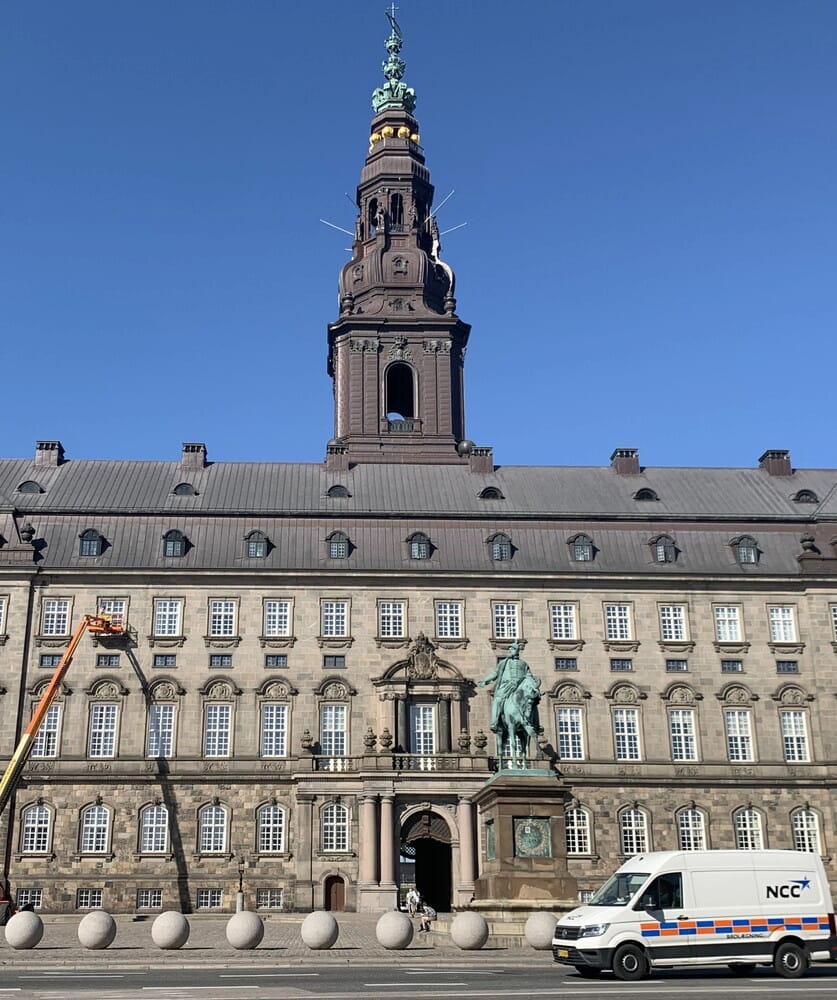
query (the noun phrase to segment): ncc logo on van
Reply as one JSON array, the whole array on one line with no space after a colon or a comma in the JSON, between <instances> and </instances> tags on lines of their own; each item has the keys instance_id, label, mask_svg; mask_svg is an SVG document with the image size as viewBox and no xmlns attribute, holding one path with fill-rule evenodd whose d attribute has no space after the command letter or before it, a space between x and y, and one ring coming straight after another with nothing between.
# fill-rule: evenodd
<instances>
[{"instance_id":1,"label":"ncc logo on van","mask_svg":"<svg viewBox=\"0 0 837 1000\"><path fill-rule=\"evenodd\" d=\"M777 885L766 885L766 898L780 898L784 899L795 898L800 898L803 890L810 888L811 880L807 879L791 880L785 884Z\"/></svg>"}]
</instances>

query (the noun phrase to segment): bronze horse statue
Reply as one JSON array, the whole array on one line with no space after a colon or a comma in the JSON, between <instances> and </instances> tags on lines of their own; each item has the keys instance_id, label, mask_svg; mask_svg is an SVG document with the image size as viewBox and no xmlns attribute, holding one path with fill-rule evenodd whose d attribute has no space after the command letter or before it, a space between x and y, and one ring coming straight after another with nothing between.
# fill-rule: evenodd
<instances>
[{"instance_id":1,"label":"bronze horse statue","mask_svg":"<svg viewBox=\"0 0 837 1000\"><path fill-rule=\"evenodd\" d=\"M538 705L541 698L541 682L527 673L515 689L502 705L498 717L496 729L498 759L521 758L529 758L529 739L537 739L542 732L539 720ZM515 749L519 739L520 753Z\"/></svg>"}]
</instances>

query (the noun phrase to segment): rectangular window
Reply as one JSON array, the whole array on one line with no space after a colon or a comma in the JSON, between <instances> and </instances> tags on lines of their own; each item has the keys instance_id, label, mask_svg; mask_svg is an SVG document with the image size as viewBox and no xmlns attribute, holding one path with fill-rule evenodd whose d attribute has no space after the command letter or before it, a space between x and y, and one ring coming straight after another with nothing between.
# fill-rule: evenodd
<instances>
[{"instance_id":1,"label":"rectangular window","mask_svg":"<svg viewBox=\"0 0 837 1000\"><path fill-rule=\"evenodd\" d=\"M684 605L659 605L660 637L663 642L680 642L688 640L686 608Z\"/></svg>"},{"instance_id":2,"label":"rectangular window","mask_svg":"<svg viewBox=\"0 0 837 1000\"><path fill-rule=\"evenodd\" d=\"M573 657L557 657L554 659L555 671L578 671L578 665L577 658Z\"/></svg>"},{"instance_id":3,"label":"rectangular window","mask_svg":"<svg viewBox=\"0 0 837 1000\"><path fill-rule=\"evenodd\" d=\"M76 905L77 909L90 909L101 908L103 903L103 889L77 889Z\"/></svg>"},{"instance_id":4,"label":"rectangular window","mask_svg":"<svg viewBox=\"0 0 837 1000\"><path fill-rule=\"evenodd\" d=\"M6 614L7 598L3 597L0 597L0 635L5 634L6 628Z\"/></svg>"},{"instance_id":5,"label":"rectangular window","mask_svg":"<svg viewBox=\"0 0 837 1000\"><path fill-rule=\"evenodd\" d=\"M618 641L627 641L632 640L631 609L629 604L605 604L605 630L607 640Z\"/></svg>"},{"instance_id":6,"label":"rectangular window","mask_svg":"<svg viewBox=\"0 0 837 1000\"><path fill-rule=\"evenodd\" d=\"M42 654L39 658L39 666L49 668L58 666L62 658L61 654Z\"/></svg>"},{"instance_id":7,"label":"rectangular window","mask_svg":"<svg viewBox=\"0 0 837 1000\"><path fill-rule=\"evenodd\" d=\"M179 599L154 599L154 606L153 631L154 636L182 636L182 621L183 601Z\"/></svg>"},{"instance_id":8,"label":"rectangular window","mask_svg":"<svg viewBox=\"0 0 837 1000\"><path fill-rule=\"evenodd\" d=\"M264 609L263 632L265 637L288 637L292 636L291 621L291 600L264 600Z\"/></svg>"},{"instance_id":9,"label":"rectangular window","mask_svg":"<svg viewBox=\"0 0 837 1000\"><path fill-rule=\"evenodd\" d=\"M261 707L261 756L266 757L285 757L287 752L287 705L282 703L263 703Z\"/></svg>"},{"instance_id":10,"label":"rectangular window","mask_svg":"<svg viewBox=\"0 0 837 1000\"><path fill-rule=\"evenodd\" d=\"M323 665L324 669L344 669L346 665L346 659L345 655L334 655L328 654L323 656Z\"/></svg>"},{"instance_id":11,"label":"rectangular window","mask_svg":"<svg viewBox=\"0 0 837 1000\"><path fill-rule=\"evenodd\" d=\"M721 669L722 673L739 673L743 672L743 661L739 660L721 660Z\"/></svg>"},{"instance_id":12,"label":"rectangular window","mask_svg":"<svg viewBox=\"0 0 837 1000\"><path fill-rule=\"evenodd\" d=\"M199 847L200 853L224 853L227 849L227 829L228 817L227 810L222 805L214 805L203 808L200 814Z\"/></svg>"},{"instance_id":13,"label":"rectangular window","mask_svg":"<svg viewBox=\"0 0 837 1000\"><path fill-rule=\"evenodd\" d=\"M809 754L807 729L805 712L797 710L784 710L779 712L784 756L785 761L792 762L808 762L810 758Z\"/></svg>"},{"instance_id":14,"label":"rectangular window","mask_svg":"<svg viewBox=\"0 0 837 1000\"><path fill-rule=\"evenodd\" d=\"M494 602L492 606L492 616L493 638L501 640L510 640L520 638L519 627L519 605L515 603L503 602Z\"/></svg>"},{"instance_id":15,"label":"rectangular window","mask_svg":"<svg viewBox=\"0 0 837 1000\"><path fill-rule=\"evenodd\" d=\"M113 625L117 625L124 628L127 622L127 613L128 603L127 599L121 598L99 598L98 603L98 614L109 617Z\"/></svg>"},{"instance_id":16,"label":"rectangular window","mask_svg":"<svg viewBox=\"0 0 837 1000\"><path fill-rule=\"evenodd\" d=\"M288 665L288 659L287 654L267 654L265 657L265 668L286 668Z\"/></svg>"},{"instance_id":17,"label":"rectangular window","mask_svg":"<svg viewBox=\"0 0 837 1000\"><path fill-rule=\"evenodd\" d=\"M345 705L326 704L321 706L320 713L320 741L322 754L326 756L339 757L345 756L347 751L347 730L346 725L347 711Z\"/></svg>"},{"instance_id":18,"label":"rectangular window","mask_svg":"<svg viewBox=\"0 0 837 1000\"><path fill-rule=\"evenodd\" d=\"M797 660L778 660L776 663L776 669L778 674L799 673L799 665Z\"/></svg>"},{"instance_id":19,"label":"rectangular window","mask_svg":"<svg viewBox=\"0 0 837 1000\"><path fill-rule=\"evenodd\" d=\"M382 638L402 638L406 635L405 620L405 601L378 601L378 635Z\"/></svg>"},{"instance_id":20,"label":"rectangular window","mask_svg":"<svg viewBox=\"0 0 837 1000\"><path fill-rule=\"evenodd\" d=\"M348 601L321 601L321 636L326 637L348 637Z\"/></svg>"},{"instance_id":21,"label":"rectangular window","mask_svg":"<svg viewBox=\"0 0 837 1000\"><path fill-rule=\"evenodd\" d=\"M742 638L740 609L738 606L716 605L714 609L716 641L721 642L740 642Z\"/></svg>"},{"instance_id":22,"label":"rectangular window","mask_svg":"<svg viewBox=\"0 0 837 1000\"><path fill-rule=\"evenodd\" d=\"M96 667L103 667L118 668L120 664L120 658L119 654L96 654Z\"/></svg>"},{"instance_id":23,"label":"rectangular window","mask_svg":"<svg viewBox=\"0 0 837 1000\"><path fill-rule=\"evenodd\" d=\"M688 672L688 661L684 659L666 659L665 664L667 674L668 673L673 673Z\"/></svg>"},{"instance_id":24,"label":"rectangular window","mask_svg":"<svg viewBox=\"0 0 837 1000\"><path fill-rule=\"evenodd\" d=\"M118 713L118 706L114 704L92 704L90 711L90 725L88 747L88 756L92 758L111 758L115 756Z\"/></svg>"},{"instance_id":25,"label":"rectangular window","mask_svg":"<svg viewBox=\"0 0 837 1000\"><path fill-rule=\"evenodd\" d=\"M726 710L724 711L728 757L729 761L753 761L753 751L750 718L750 712L743 710Z\"/></svg>"},{"instance_id":26,"label":"rectangular window","mask_svg":"<svg viewBox=\"0 0 837 1000\"><path fill-rule=\"evenodd\" d=\"M25 907L30 907L34 910L40 909L42 905L43 895L43 890L39 888L18 889L17 898L17 905L19 910Z\"/></svg>"},{"instance_id":27,"label":"rectangular window","mask_svg":"<svg viewBox=\"0 0 837 1000\"><path fill-rule=\"evenodd\" d=\"M223 895L222 890L218 888L212 889L200 889L197 891L196 904L196 908L200 910L213 909L217 909L221 908L223 900Z\"/></svg>"},{"instance_id":28,"label":"rectangular window","mask_svg":"<svg viewBox=\"0 0 837 1000\"><path fill-rule=\"evenodd\" d=\"M174 719L175 706L171 704L150 704L148 711L148 720L146 744L146 756L157 758L169 758L173 756Z\"/></svg>"},{"instance_id":29,"label":"rectangular window","mask_svg":"<svg viewBox=\"0 0 837 1000\"><path fill-rule=\"evenodd\" d=\"M48 710L34 740L31 753L31 758L55 758L58 754L58 737L61 707L60 703L53 703Z\"/></svg>"},{"instance_id":30,"label":"rectangular window","mask_svg":"<svg viewBox=\"0 0 837 1000\"><path fill-rule=\"evenodd\" d=\"M637 709L623 708L613 709L613 724L616 759L622 761L635 761L640 759L639 720Z\"/></svg>"},{"instance_id":31,"label":"rectangular window","mask_svg":"<svg viewBox=\"0 0 837 1000\"><path fill-rule=\"evenodd\" d=\"M557 707L556 712L556 726L558 738L558 755L561 760L584 760L584 750L582 720L582 709L574 707Z\"/></svg>"},{"instance_id":32,"label":"rectangular window","mask_svg":"<svg viewBox=\"0 0 837 1000\"><path fill-rule=\"evenodd\" d=\"M773 606L768 608L769 629L771 642L780 643L792 643L797 641L797 634L793 607L787 606Z\"/></svg>"},{"instance_id":33,"label":"rectangular window","mask_svg":"<svg viewBox=\"0 0 837 1000\"><path fill-rule=\"evenodd\" d=\"M82 814L81 844L80 848L82 853L106 853L109 837L110 814L107 808L100 805L87 807Z\"/></svg>"},{"instance_id":34,"label":"rectangular window","mask_svg":"<svg viewBox=\"0 0 837 1000\"><path fill-rule=\"evenodd\" d=\"M64 636L69 634L70 604L70 599L44 599L43 606L41 634L46 635Z\"/></svg>"},{"instance_id":35,"label":"rectangular window","mask_svg":"<svg viewBox=\"0 0 837 1000\"><path fill-rule=\"evenodd\" d=\"M574 603L559 604L550 604L550 616L551 638L555 640L578 640L577 613L577 607Z\"/></svg>"},{"instance_id":36,"label":"rectangular window","mask_svg":"<svg viewBox=\"0 0 837 1000\"><path fill-rule=\"evenodd\" d=\"M161 909L163 904L163 893L162 889L141 889L137 891L137 909Z\"/></svg>"},{"instance_id":37,"label":"rectangular window","mask_svg":"<svg viewBox=\"0 0 837 1000\"><path fill-rule=\"evenodd\" d=\"M837 603L830 606L831 617L832 633L832 641L837 642Z\"/></svg>"},{"instance_id":38,"label":"rectangular window","mask_svg":"<svg viewBox=\"0 0 837 1000\"><path fill-rule=\"evenodd\" d=\"M230 753L231 715L231 704L207 703L205 709L203 751L205 757L228 757Z\"/></svg>"},{"instance_id":39,"label":"rectangular window","mask_svg":"<svg viewBox=\"0 0 837 1000\"><path fill-rule=\"evenodd\" d=\"M693 709L671 709L668 714L672 761L693 761L698 760L695 721L695 714Z\"/></svg>"},{"instance_id":40,"label":"rectangular window","mask_svg":"<svg viewBox=\"0 0 837 1000\"><path fill-rule=\"evenodd\" d=\"M208 635L212 637L228 637L236 635L236 619L237 601L229 599L214 599L209 601Z\"/></svg>"},{"instance_id":41,"label":"rectangular window","mask_svg":"<svg viewBox=\"0 0 837 1000\"><path fill-rule=\"evenodd\" d=\"M462 602L454 601L437 601L435 605L435 625L437 638L462 638L464 634L463 627L463 607Z\"/></svg>"},{"instance_id":42,"label":"rectangular window","mask_svg":"<svg viewBox=\"0 0 837 1000\"><path fill-rule=\"evenodd\" d=\"M171 668L176 667L176 654L155 654L153 658L153 664L155 668L167 667Z\"/></svg>"},{"instance_id":43,"label":"rectangular window","mask_svg":"<svg viewBox=\"0 0 837 1000\"><path fill-rule=\"evenodd\" d=\"M610 668L612 672L629 672L633 670L632 659L616 658L612 658L610 661Z\"/></svg>"},{"instance_id":44,"label":"rectangular window","mask_svg":"<svg viewBox=\"0 0 837 1000\"><path fill-rule=\"evenodd\" d=\"M233 658L231 654L210 654L209 661L210 668L232 668L233 664Z\"/></svg>"},{"instance_id":45,"label":"rectangular window","mask_svg":"<svg viewBox=\"0 0 837 1000\"><path fill-rule=\"evenodd\" d=\"M283 889L279 888L263 888L256 891L256 901L257 909L279 910L283 910Z\"/></svg>"},{"instance_id":46,"label":"rectangular window","mask_svg":"<svg viewBox=\"0 0 837 1000\"><path fill-rule=\"evenodd\" d=\"M410 704L411 753L431 756L435 752L435 716L434 707L429 704Z\"/></svg>"}]
</instances>

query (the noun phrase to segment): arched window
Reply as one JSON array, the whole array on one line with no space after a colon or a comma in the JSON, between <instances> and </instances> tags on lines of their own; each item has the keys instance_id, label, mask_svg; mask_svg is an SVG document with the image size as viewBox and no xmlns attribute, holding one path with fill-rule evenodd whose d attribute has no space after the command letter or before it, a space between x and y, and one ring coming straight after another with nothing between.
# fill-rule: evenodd
<instances>
[{"instance_id":1,"label":"arched window","mask_svg":"<svg viewBox=\"0 0 837 1000\"><path fill-rule=\"evenodd\" d=\"M794 502L801 503L813 504L819 502L816 494L811 490L804 489L797 492L793 498Z\"/></svg>"},{"instance_id":2,"label":"arched window","mask_svg":"<svg viewBox=\"0 0 837 1000\"><path fill-rule=\"evenodd\" d=\"M505 498L497 487L490 486L484 488L478 495L479 499L488 500L500 500Z\"/></svg>"},{"instance_id":3,"label":"arched window","mask_svg":"<svg viewBox=\"0 0 837 1000\"><path fill-rule=\"evenodd\" d=\"M655 491L649 488L641 488L634 494L633 499L640 501L658 501L659 497Z\"/></svg>"},{"instance_id":4,"label":"arched window","mask_svg":"<svg viewBox=\"0 0 837 1000\"><path fill-rule=\"evenodd\" d=\"M754 808L749 806L737 810L733 815L733 821L736 849L743 850L761 850L764 846L761 814Z\"/></svg>"},{"instance_id":5,"label":"arched window","mask_svg":"<svg viewBox=\"0 0 837 1000\"><path fill-rule=\"evenodd\" d=\"M257 815L258 837L258 849L260 853L281 853L285 851L285 833L286 829L285 810L277 804L271 804L259 808Z\"/></svg>"},{"instance_id":6,"label":"arched window","mask_svg":"<svg viewBox=\"0 0 837 1000\"><path fill-rule=\"evenodd\" d=\"M735 544L737 553L737 559L740 564L754 564L758 562L758 549L756 541L750 536L744 536L740 537Z\"/></svg>"},{"instance_id":7,"label":"arched window","mask_svg":"<svg viewBox=\"0 0 837 1000\"><path fill-rule=\"evenodd\" d=\"M408 538L410 558L414 560L426 560L430 558L431 552L431 544L428 536L420 532L416 532Z\"/></svg>"},{"instance_id":8,"label":"arched window","mask_svg":"<svg viewBox=\"0 0 837 1000\"><path fill-rule=\"evenodd\" d=\"M376 198L372 198L369 203L367 212L368 230L370 236L375 236L377 229L377 224L378 202Z\"/></svg>"},{"instance_id":9,"label":"arched window","mask_svg":"<svg viewBox=\"0 0 837 1000\"><path fill-rule=\"evenodd\" d=\"M393 226L402 226L404 221L403 212L403 196L399 193L392 193L390 200L390 221Z\"/></svg>"},{"instance_id":10,"label":"arched window","mask_svg":"<svg viewBox=\"0 0 837 1000\"><path fill-rule=\"evenodd\" d=\"M621 854L628 856L646 853L649 849L649 842L647 817L644 811L637 807L624 809L619 815L619 827Z\"/></svg>"},{"instance_id":11,"label":"arched window","mask_svg":"<svg viewBox=\"0 0 837 1000\"><path fill-rule=\"evenodd\" d=\"M262 531L252 531L245 536L246 546L246 552L247 558L265 558L268 551L268 538Z\"/></svg>"},{"instance_id":12,"label":"arched window","mask_svg":"<svg viewBox=\"0 0 837 1000\"><path fill-rule=\"evenodd\" d=\"M329 804L322 809L321 816L321 851L326 852L344 852L348 850L348 808L339 804Z\"/></svg>"},{"instance_id":13,"label":"arched window","mask_svg":"<svg viewBox=\"0 0 837 1000\"><path fill-rule=\"evenodd\" d=\"M512 557L512 546L510 538L506 534L499 533L494 535L491 540L491 556L493 561L509 561Z\"/></svg>"},{"instance_id":14,"label":"arched window","mask_svg":"<svg viewBox=\"0 0 837 1000\"><path fill-rule=\"evenodd\" d=\"M576 534L570 541L572 561L592 561L594 556L594 545L591 537L585 534Z\"/></svg>"},{"instance_id":15,"label":"arched window","mask_svg":"<svg viewBox=\"0 0 837 1000\"><path fill-rule=\"evenodd\" d=\"M816 812L809 807L795 809L791 814L791 821L793 845L793 850L822 854L819 818Z\"/></svg>"},{"instance_id":16,"label":"arched window","mask_svg":"<svg viewBox=\"0 0 837 1000\"><path fill-rule=\"evenodd\" d=\"M140 813L140 834L139 841L140 853L165 853L168 848L168 811L165 806L158 804L152 804L142 809Z\"/></svg>"},{"instance_id":17,"label":"arched window","mask_svg":"<svg viewBox=\"0 0 837 1000\"><path fill-rule=\"evenodd\" d=\"M396 362L389 367L386 374L386 415L391 420L411 420L416 416L414 398L414 379L413 372L410 366L402 362Z\"/></svg>"},{"instance_id":18,"label":"arched window","mask_svg":"<svg viewBox=\"0 0 837 1000\"><path fill-rule=\"evenodd\" d=\"M186 538L179 530L170 530L163 535L163 555L166 557L181 557L185 555L186 547Z\"/></svg>"},{"instance_id":19,"label":"arched window","mask_svg":"<svg viewBox=\"0 0 837 1000\"><path fill-rule=\"evenodd\" d=\"M652 541L652 548L655 561L659 563L672 563L676 561L677 549L674 541L670 536L662 535Z\"/></svg>"},{"instance_id":20,"label":"arched window","mask_svg":"<svg viewBox=\"0 0 837 1000\"><path fill-rule=\"evenodd\" d=\"M80 541L79 554L84 557L91 556L100 556L103 550L103 539L99 532L94 529L88 529L81 533L79 537Z\"/></svg>"},{"instance_id":21,"label":"arched window","mask_svg":"<svg viewBox=\"0 0 837 1000\"><path fill-rule=\"evenodd\" d=\"M197 491L191 483L183 482L173 488L173 494L180 496L192 496L197 495Z\"/></svg>"},{"instance_id":22,"label":"arched window","mask_svg":"<svg viewBox=\"0 0 837 1000\"><path fill-rule=\"evenodd\" d=\"M349 539L343 532L334 532L328 538L328 556L332 559L343 559L348 557L350 549L350 544Z\"/></svg>"},{"instance_id":23,"label":"arched window","mask_svg":"<svg viewBox=\"0 0 837 1000\"><path fill-rule=\"evenodd\" d=\"M201 808L199 815L199 854L216 854L227 853L227 837L228 815L226 807L216 803Z\"/></svg>"},{"instance_id":24,"label":"arched window","mask_svg":"<svg viewBox=\"0 0 837 1000\"><path fill-rule=\"evenodd\" d=\"M701 851L707 849L705 817L702 811L693 807L680 810L676 815L678 840L678 848L682 851Z\"/></svg>"},{"instance_id":25,"label":"arched window","mask_svg":"<svg viewBox=\"0 0 837 1000\"><path fill-rule=\"evenodd\" d=\"M568 855L585 855L591 853L590 819L588 811L581 807L574 807L566 810L565 815L566 847Z\"/></svg>"},{"instance_id":26,"label":"arched window","mask_svg":"<svg viewBox=\"0 0 837 1000\"><path fill-rule=\"evenodd\" d=\"M347 487L341 484L335 484L328 489L327 496L332 499L337 499L348 498L350 495Z\"/></svg>"},{"instance_id":27,"label":"arched window","mask_svg":"<svg viewBox=\"0 0 837 1000\"><path fill-rule=\"evenodd\" d=\"M49 808L41 804L36 804L23 809L21 825L21 852L25 854L43 854L48 852L50 847L52 814Z\"/></svg>"},{"instance_id":28,"label":"arched window","mask_svg":"<svg viewBox=\"0 0 837 1000\"><path fill-rule=\"evenodd\" d=\"M102 854L108 852L111 814L108 808L100 804L95 804L82 809L81 820L80 853Z\"/></svg>"},{"instance_id":29,"label":"arched window","mask_svg":"<svg viewBox=\"0 0 837 1000\"><path fill-rule=\"evenodd\" d=\"M46 491L34 480L28 480L19 484L16 490L20 493L29 494L40 494Z\"/></svg>"}]
</instances>

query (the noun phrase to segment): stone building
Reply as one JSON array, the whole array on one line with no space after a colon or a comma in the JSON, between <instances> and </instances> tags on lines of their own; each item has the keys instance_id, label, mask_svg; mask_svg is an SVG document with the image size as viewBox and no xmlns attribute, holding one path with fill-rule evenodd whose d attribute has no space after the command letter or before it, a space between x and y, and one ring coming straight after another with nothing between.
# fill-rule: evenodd
<instances>
[{"instance_id":1,"label":"stone building","mask_svg":"<svg viewBox=\"0 0 837 1000\"><path fill-rule=\"evenodd\" d=\"M413 879L440 910L484 896L490 871L551 863L581 894L597 886L622 857L651 848L793 847L832 857L837 629L837 470L795 470L786 451L768 450L751 469L646 468L633 448L616 448L608 466L585 468L499 466L464 434L463 368L470 327L457 316L453 270L442 258L429 178L395 25L388 41L387 82L375 95L369 148L357 192L358 216L352 258L339 274L340 314L327 331L335 430L321 464L209 462L204 443L185 443L178 461L90 461L65 457L60 441L38 441L33 458L0 460L0 761L5 762L81 615L99 610L124 622L128 640L84 639L0 827L5 879L20 899L50 911L230 908L241 880L250 907L381 910ZM479 684L514 639L542 684L541 739L518 786L513 847L500 852L488 790L501 769L515 790L490 730L490 693ZM526 805L530 781L549 794Z\"/></svg>"}]
</instances>

